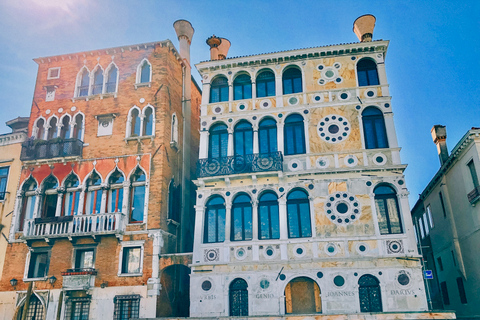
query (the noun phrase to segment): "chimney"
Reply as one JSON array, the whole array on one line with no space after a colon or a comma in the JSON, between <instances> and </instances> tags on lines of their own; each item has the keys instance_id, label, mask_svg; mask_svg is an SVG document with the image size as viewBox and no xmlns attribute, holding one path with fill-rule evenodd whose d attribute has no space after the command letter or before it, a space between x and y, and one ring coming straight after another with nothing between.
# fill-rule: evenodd
<instances>
[{"instance_id":1,"label":"chimney","mask_svg":"<svg viewBox=\"0 0 480 320\"><path fill-rule=\"evenodd\" d=\"M221 40L221 42L219 46L218 47L218 59L221 60L226 59L227 54L231 44L229 40L225 38L220 38Z\"/></svg>"},{"instance_id":2,"label":"chimney","mask_svg":"<svg viewBox=\"0 0 480 320\"><path fill-rule=\"evenodd\" d=\"M438 153L441 165L443 165L447 160L449 156L447 147L446 142L447 133L446 132L446 127L441 125L434 125L431 131L432 138L434 143L436 144Z\"/></svg>"},{"instance_id":3,"label":"chimney","mask_svg":"<svg viewBox=\"0 0 480 320\"><path fill-rule=\"evenodd\" d=\"M211 60L218 60L219 53L219 49L218 48L220 45L222 41L221 38L219 38L214 35L213 35L207 39L206 42L210 47Z\"/></svg>"},{"instance_id":4,"label":"chimney","mask_svg":"<svg viewBox=\"0 0 480 320\"><path fill-rule=\"evenodd\" d=\"M361 16L354 21L353 28L354 33L355 33L360 41L361 42L368 42L372 41L374 26L375 28L375 23L376 19L373 15L369 14L368 14Z\"/></svg>"},{"instance_id":5,"label":"chimney","mask_svg":"<svg viewBox=\"0 0 480 320\"><path fill-rule=\"evenodd\" d=\"M180 46L180 56L184 59L190 64L190 46L191 42L194 32L194 30L190 22L185 20L178 20L174 22L173 26L177 34Z\"/></svg>"}]
</instances>

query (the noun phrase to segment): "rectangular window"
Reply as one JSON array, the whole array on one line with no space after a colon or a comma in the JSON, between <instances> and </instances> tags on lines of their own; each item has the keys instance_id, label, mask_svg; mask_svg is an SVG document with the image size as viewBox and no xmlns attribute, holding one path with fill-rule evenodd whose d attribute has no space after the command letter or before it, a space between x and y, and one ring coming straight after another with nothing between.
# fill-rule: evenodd
<instances>
[{"instance_id":1,"label":"rectangular window","mask_svg":"<svg viewBox=\"0 0 480 320\"><path fill-rule=\"evenodd\" d=\"M429 234L429 225L426 213L424 211L423 216L423 223L425 230L425 236L428 236Z\"/></svg>"},{"instance_id":2,"label":"rectangular window","mask_svg":"<svg viewBox=\"0 0 480 320\"><path fill-rule=\"evenodd\" d=\"M458 291L459 289L460 300L462 304L467 304L466 292L465 291L463 280L461 277L457 277L456 282L457 280Z\"/></svg>"},{"instance_id":3,"label":"rectangular window","mask_svg":"<svg viewBox=\"0 0 480 320\"><path fill-rule=\"evenodd\" d=\"M455 255L453 250L451 250L451 253L454 266L456 266L456 262Z\"/></svg>"},{"instance_id":4,"label":"rectangular window","mask_svg":"<svg viewBox=\"0 0 480 320\"><path fill-rule=\"evenodd\" d=\"M60 67L55 67L53 68L49 68L48 71L47 79L58 79L60 76Z\"/></svg>"},{"instance_id":5,"label":"rectangular window","mask_svg":"<svg viewBox=\"0 0 480 320\"><path fill-rule=\"evenodd\" d=\"M28 272L28 278L43 278L47 276L49 263L48 254L48 252L31 252L29 267Z\"/></svg>"},{"instance_id":6,"label":"rectangular window","mask_svg":"<svg viewBox=\"0 0 480 320\"><path fill-rule=\"evenodd\" d=\"M429 204L426 208L428 218L430 227L432 230L434 227L434 223L432 214L430 205Z\"/></svg>"},{"instance_id":7,"label":"rectangular window","mask_svg":"<svg viewBox=\"0 0 480 320\"><path fill-rule=\"evenodd\" d=\"M115 303L114 320L127 320L133 318L138 318L139 316L140 295L125 295L121 296L116 296L114 300Z\"/></svg>"},{"instance_id":8,"label":"rectangular window","mask_svg":"<svg viewBox=\"0 0 480 320\"><path fill-rule=\"evenodd\" d=\"M142 260L141 251L141 247L124 247L123 250L122 262L121 271L122 274L136 274L141 273L141 258Z\"/></svg>"},{"instance_id":9,"label":"rectangular window","mask_svg":"<svg viewBox=\"0 0 480 320\"><path fill-rule=\"evenodd\" d=\"M9 169L9 167L3 167L1 168L0 169L0 200L5 200L5 196L6 192L7 184Z\"/></svg>"},{"instance_id":10,"label":"rectangular window","mask_svg":"<svg viewBox=\"0 0 480 320\"><path fill-rule=\"evenodd\" d=\"M441 257L438 257L437 259L437 263L440 271L443 271L444 270L443 263Z\"/></svg>"},{"instance_id":11,"label":"rectangular window","mask_svg":"<svg viewBox=\"0 0 480 320\"><path fill-rule=\"evenodd\" d=\"M444 218L446 218L446 212L445 208L444 201L443 197L442 192L439 192L439 196L441 205Z\"/></svg>"},{"instance_id":12,"label":"rectangular window","mask_svg":"<svg viewBox=\"0 0 480 320\"><path fill-rule=\"evenodd\" d=\"M442 293L443 301L444 305L450 305L450 302L447 287L446 283L445 281L440 283Z\"/></svg>"},{"instance_id":13,"label":"rectangular window","mask_svg":"<svg viewBox=\"0 0 480 320\"><path fill-rule=\"evenodd\" d=\"M479 182L475 166L473 160L470 160L467 165L469 169L471 177L474 187L475 188L477 188L479 186Z\"/></svg>"},{"instance_id":14,"label":"rectangular window","mask_svg":"<svg viewBox=\"0 0 480 320\"><path fill-rule=\"evenodd\" d=\"M421 216L418 220L419 227L420 231L421 239L424 239L425 237L423 225L422 219Z\"/></svg>"},{"instance_id":15,"label":"rectangular window","mask_svg":"<svg viewBox=\"0 0 480 320\"><path fill-rule=\"evenodd\" d=\"M88 320L89 316L90 300L90 298L73 298L68 301L66 305L65 315L65 319L68 320Z\"/></svg>"},{"instance_id":16,"label":"rectangular window","mask_svg":"<svg viewBox=\"0 0 480 320\"><path fill-rule=\"evenodd\" d=\"M80 250L76 250L75 257L75 269L90 269L94 268L94 249L82 249Z\"/></svg>"}]
</instances>

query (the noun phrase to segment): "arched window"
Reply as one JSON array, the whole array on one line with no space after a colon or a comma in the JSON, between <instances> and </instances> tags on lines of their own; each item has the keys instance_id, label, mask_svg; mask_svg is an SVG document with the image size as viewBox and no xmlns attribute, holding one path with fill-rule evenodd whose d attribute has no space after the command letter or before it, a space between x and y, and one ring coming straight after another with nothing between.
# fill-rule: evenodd
<instances>
[{"instance_id":1,"label":"arched window","mask_svg":"<svg viewBox=\"0 0 480 320\"><path fill-rule=\"evenodd\" d=\"M81 97L88 96L89 90L89 81L90 81L89 77L89 73L85 68L80 75L79 85L77 89L77 93L79 97Z\"/></svg>"},{"instance_id":2,"label":"arched window","mask_svg":"<svg viewBox=\"0 0 480 320\"><path fill-rule=\"evenodd\" d=\"M85 203L85 207L84 214L97 214L101 213L101 202L103 191L101 185L101 179L99 175L94 171L90 176L87 181L87 191Z\"/></svg>"},{"instance_id":3,"label":"arched window","mask_svg":"<svg viewBox=\"0 0 480 320\"><path fill-rule=\"evenodd\" d=\"M117 79L118 69L114 66L112 66L108 71L107 79L106 84L106 93L113 93L117 91Z\"/></svg>"},{"instance_id":4,"label":"arched window","mask_svg":"<svg viewBox=\"0 0 480 320\"><path fill-rule=\"evenodd\" d=\"M143 135L145 136L149 136L153 135L153 114L152 109L151 107L147 107L144 109L143 128Z\"/></svg>"},{"instance_id":5,"label":"arched window","mask_svg":"<svg viewBox=\"0 0 480 320\"><path fill-rule=\"evenodd\" d=\"M140 127L141 123L140 118L140 113L138 109L135 108L131 110L130 119L131 120L130 135L131 137L135 137L140 136Z\"/></svg>"},{"instance_id":6,"label":"arched window","mask_svg":"<svg viewBox=\"0 0 480 320\"><path fill-rule=\"evenodd\" d=\"M246 281L240 278L237 278L230 283L229 289L230 311L230 316L248 316L248 285Z\"/></svg>"},{"instance_id":7,"label":"arched window","mask_svg":"<svg viewBox=\"0 0 480 320\"><path fill-rule=\"evenodd\" d=\"M321 313L322 309L320 293L320 289L317 283L311 279L306 277L297 277L289 282L285 288L285 308L286 314L304 314Z\"/></svg>"},{"instance_id":8,"label":"arched window","mask_svg":"<svg viewBox=\"0 0 480 320\"><path fill-rule=\"evenodd\" d=\"M129 223L142 223L144 220L145 206L146 184L146 177L144 172L138 167L136 171L131 177L130 198L130 204L131 208L129 218Z\"/></svg>"},{"instance_id":9,"label":"arched window","mask_svg":"<svg viewBox=\"0 0 480 320\"><path fill-rule=\"evenodd\" d=\"M252 207L251 200L249 196L245 194L241 194L236 196L233 202L231 212L232 212L231 223L231 241L251 240L253 235L252 234Z\"/></svg>"},{"instance_id":10,"label":"arched window","mask_svg":"<svg viewBox=\"0 0 480 320\"><path fill-rule=\"evenodd\" d=\"M100 67L95 71L94 76L94 82L92 90L92 95L101 94L103 90L103 82L104 78L103 74L103 70Z\"/></svg>"},{"instance_id":11,"label":"arched window","mask_svg":"<svg viewBox=\"0 0 480 320\"><path fill-rule=\"evenodd\" d=\"M253 98L252 97L252 88L251 79L249 75L245 74L241 74L235 78L233 85L234 89L234 100L249 99Z\"/></svg>"},{"instance_id":12,"label":"arched window","mask_svg":"<svg viewBox=\"0 0 480 320\"><path fill-rule=\"evenodd\" d=\"M367 107L362 113L362 119L364 132L365 144L365 149L387 148L389 147L388 142L385 125L383 114L380 110L374 107Z\"/></svg>"},{"instance_id":13,"label":"arched window","mask_svg":"<svg viewBox=\"0 0 480 320\"><path fill-rule=\"evenodd\" d=\"M220 76L214 79L211 83L210 90L210 103L223 102L228 101L229 97L229 92L228 81L226 77Z\"/></svg>"},{"instance_id":14,"label":"arched window","mask_svg":"<svg viewBox=\"0 0 480 320\"><path fill-rule=\"evenodd\" d=\"M380 234L399 234L403 233L402 225L401 221L399 208L397 199L397 195L394 189L387 185L379 185L374 189L375 197L374 195Z\"/></svg>"},{"instance_id":15,"label":"arched window","mask_svg":"<svg viewBox=\"0 0 480 320\"><path fill-rule=\"evenodd\" d=\"M169 185L168 192L168 218L175 221L180 222L180 206L178 206L178 202L179 204L181 200L181 187L179 184L176 188L174 179L172 178Z\"/></svg>"},{"instance_id":16,"label":"arched window","mask_svg":"<svg viewBox=\"0 0 480 320\"><path fill-rule=\"evenodd\" d=\"M44 119L41 118L37 120L36 125L36 133L35 138L38 139L44 139L44 127L45 123Z\"/></svg>"},{"instance_id":17,"label":"arched window","mask_svg":"<svg viewBox=\"0 0 480 320\"><path fill-rule=\"evenodd\" d=\"M178 143L178 120L176 114L174 114L172 115L171 132L171 143Z\"/></svg>"},{"instance_id":18,"label":"arched window","mask_svg":"<svg viewBox=\"0 0 480 320\"><path fill-rule=\"evenodd\" d=\"M262 154L274 153L277 152L277 125L275 121L271 118L266 118L260 122L259 127L258 133L259 145L259 153Z\"/></svg>"},{"instance_id":19,"label":"arched window","mask_svg":"<svg viewBox=\"0 0 480 320\"><path fill-rule=\"evenodd\" d=\"M359 286L360 312L382 312L383 310L381 296L381 291L379 282L377 278L371 275L368 274L361 276L358 282Z\"/></svg>"},{"instance_id":20,"label":"arched window","mask_svg":"<svg viewBox=\"0 0 480 320\"><path fill-rule=\"evenodd\" d=\"M311 225L310 210L308 195L304 190L296 189L288 194L287 199L287 210L288 226L289 238L293 238L312 237Z\"/></svg>"},{"instance_id":21,"label":"arched window","mask_svg":"<svg viewBox=\"0 0 480 320\"><path fill-rule=\"evenodd\" d=\"M225 217L226 213L225 206L225 202L223 198L219 196L214 196L207 202L205 210L204 231L204 243L212 243L223 242L225 239Z\"/></svg>"},{"instance_id":22,"label":"arched window","mask_svg":"<svg viewBox=\"0 0 480 320\"><path fill-rule=\"evenodd\" d=\"M83 140L83 132L84 128L83 115L81 114L77 114L75 117L75 122L74 127L73 138L80 140Z\"/></svg>"},{"instance_id":23,"label":"arched window","mask_svg":"<svg viewBox=\"0 0 480 320\"><path fill-rule=\"evenodd\" d=\"M47 140L53 139L57 137L57 119L56 117L52 117L49 122L47 136Z\"/></svg>"},{"instance_id":24,"label":"arched window","mask_svg":"<svg viewBox=\"0 0 480 320\"><path fill-rule=\"evenodd\" d=\"M275 90L275 76L273 72L269 70L265 70L258 74L257 78L256 79L256 96L257 98L264 97L275 96L276 91Z\"/></svg>"},{"instance_id":25,"label":"arched window","mask_svg":"<svg viewBox=\"0 0 480 320\"><path fill-rule=\"evenodd\" d=\"M285 119L284 132L284 154L287 155L302 154L306 153L305 140L305 133L304 122L303 117L298 114L294 114L289 116Z\"/></svg>"},{"instance_id":26,"label":"arched window","mask_svg":"<svg viewBox=\"0 0 480 320\"><path fill-rule=\"evenodd\" d=\"M140 71L140 79L139 83L146 83L151 82L151 67L149 63L145 60L141 66Z\"/></svg>"},{"instance_id":27,"label":"arched window","mask_svg":"<svg viewBox=\"0 0 480 320\"><path fill-rule=\"evenodd\" d=\"M79 184L79 180L75 174L70 174L66 180L65 183L66 192L63 198L62 215L65 216L73 216L78 214L79 201L80 197L81 189Z\"/></svg>"},{"instance_id":28,"label":"arched window","mask_svg":"<svg viewBox=\"0 0 480 320\"><path fill-rule=\"evenodd\" d=\"M28 307L27 314L25 319L44 320L44 308L41 302L37 296L35 295L37 294L32 294L30 298L30 301ZM23 304L19 309L18 313L17 314L17 320L19 320L23 319L23 315L25 307L25 299L23 303Z\"/></svg>"},{"instance_id":29,"label":"arched window","mask_svg":"<svg viewBox=\"0 0 480 320\"><path fill-rule=\"evenodd\" d=\"M109 186L110 188L108 194L108 199L107 203L108 207L107 209L109 213L118 212L122 212L123 196L123 187L124 177L122 173L117 169L109 178Z\"/></svg>"},{"instance_id":30,"label":"arched window","mask_svg":"<svg viewBox=\"0 0 480 320\"><path fill-rule=\"evenodd\" d=\"M283 72L283 78L282 76L283 84L283 94L289 94L302 92L302 74L300 70L296 67L290 67Z\"/></svg>"},{"instance_id":31,"label":"arched window","mask_svg":"<svg viewBox=\"0 0 480 320\"><path fill-rule=\"evenodd\" d=\"M357 67L358 86L368 86L379 85L379 82L376 63L372 59L366 58L359 60Z\"/></svg>"},{"instance_id":32,"label":"arched window","mask_svg":"<svg viewBox=\"0 0 480 320\"><path fill-rule=\"evenodd\" d=\"M273 192L269 191L262 194L259 199L258 210L259 240L270 239L280 239L279 213L278 199L277 195Z\"/></svg>"},{"instance_id":33,"label":"arched window","mask_svg":"<svg viewBox=\"0 0 480 320\"><path fill-rule=\"evenodd\" d=\"M209 133L210 131L209 138L209 159L217 158L226 157L228 148L228 135L227 126L222 123L214 125L210 128Z\"/></svg>"},{"instance_id":34,"label":"arched window","mask_svg":"<svg viewBox=\"0 0 480 320\"><path fill-rule=\"evenodd\" d=\"M252 126L249 122L245 121L241 121L235 126L234 133L234 151L235 155L245 156L246 155L253 154L253 130Z\"/></svg>"},{"instance_id":35,"label":"arched window","mask_svg":"<svg viewBox=\"0 0 480 320\"><path fill-rule=\"evenodd\" d=\"M37 184L34 179L30 177L24 184L22 188L24 195L22 200L22 204L19 221L19 231L24 231L24 224L25 220L30 220L34 219L34 213L36 200L36 196L35 192L37 188Z\"/></svg>"},{"instance_id":36,"label":"arched window","mask_svg":"<svg viewBox=\"0 0 480 320\"><path fill-rule=\"evenodd\" d=\"M62 118L62 124L60 133L60 137L63 139L69 139L70 137L70 116L66 115Z\"/></svg>"},{"instance_id":37,"label":"arched window","mask_svg":"<svg viewBox=\"0 0 480 320\"><path fill-rule=\"evenodd\" d=\"M58 180L53 176L51 175L44 180L42 189L43 193L43 197L41 215L42 218L50 218L56 216L56 211L58 196L57 190L58 186Z\"/></svg>"}]
</instances>

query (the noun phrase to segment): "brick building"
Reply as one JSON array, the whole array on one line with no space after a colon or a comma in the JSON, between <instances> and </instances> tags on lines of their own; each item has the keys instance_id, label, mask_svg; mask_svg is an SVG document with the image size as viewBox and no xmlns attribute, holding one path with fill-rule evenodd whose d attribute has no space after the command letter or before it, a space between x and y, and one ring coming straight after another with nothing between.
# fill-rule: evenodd
<instances>
[{"instance_id":1,"label":"brick building","mask_svg":"<svg viewBox=\"0 0 480 320\"><path fill-rule=\"evenodd\" d=\"M201 94L196 82L191 80L189 48L194 31L189 22L180 19L174 25L181 44L178 52L170 40L40 58L33 60L39 65L28 129L29 139L22 145L22 166L0 286L0 315L5 319L19 319L26 311L28 319L80 319L92 318L119 319L175 314L176 307L164 292L172 279L162 280L160 274L171 274L160 269L159 256L192 250L191 230L193 224L190 204L192 164L198 153L198 117ZM183 273L188 272L177 266L169 266ZM173 292L177 297L189 292Z\"/></svg>"}]
</instances>

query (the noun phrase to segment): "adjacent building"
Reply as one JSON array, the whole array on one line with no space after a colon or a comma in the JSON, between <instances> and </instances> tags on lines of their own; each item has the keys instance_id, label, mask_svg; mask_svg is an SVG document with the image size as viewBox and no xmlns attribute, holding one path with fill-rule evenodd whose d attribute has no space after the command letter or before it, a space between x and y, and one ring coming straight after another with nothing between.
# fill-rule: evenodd
<instances>
[{"instance_id":1,"label":"adjacent building","mask_svg":"<svg viewBox=\"0 0 480 320\"><path fill-rule=\"evenodd\" d=\"M19 172L12 178L19 180L16 191L9 189L4 204L12 207L10 230L3 230L8 239L6 254L0 286L0 318L5 319L19 319L26 314L28 319L124 319L177 314L179 302L177 298L188 293L178 291L164 292L177 287L174 279L162 279L160 274L172 274L159 268L177 268L176 262L188 263L188 258L169 259L161 264L160 255L191 251L193 223L190 196L194 191L190 180L198 152L198 118L201 93L190 73L190 43L194 30L188 21L180 20L174 24L180 43L179 52L169 40L39 58L34 60L39 65L28 129L28 138L21 147L21 173L18 161L9 170ZM0 174L9 160L2 151ZM17 185L15 180L8 187Z\"/></svg>"},{"instance_id":2,"label":"adjacent building","mask_svg":"<svg viewBox=\"0 0 480 320\"><path fill-rule=\"evenodd\" d=\"M435 125L431 131L433 140L437 147L441 166L435 175L420 195L419 199L412 210L412 213L418 239L421 245L425 262L425 269L432 271L433 279L426 281L433 307L455 310L458 318L480 318L480 293L478 289L480 285L480 262L475 253L480 243L480 209L479 205L480 195L479 172L480 164L480 128L472 128L464 135L449 154L446 142L447 133L445 126Z\"/></svg>"}]
</instances>

